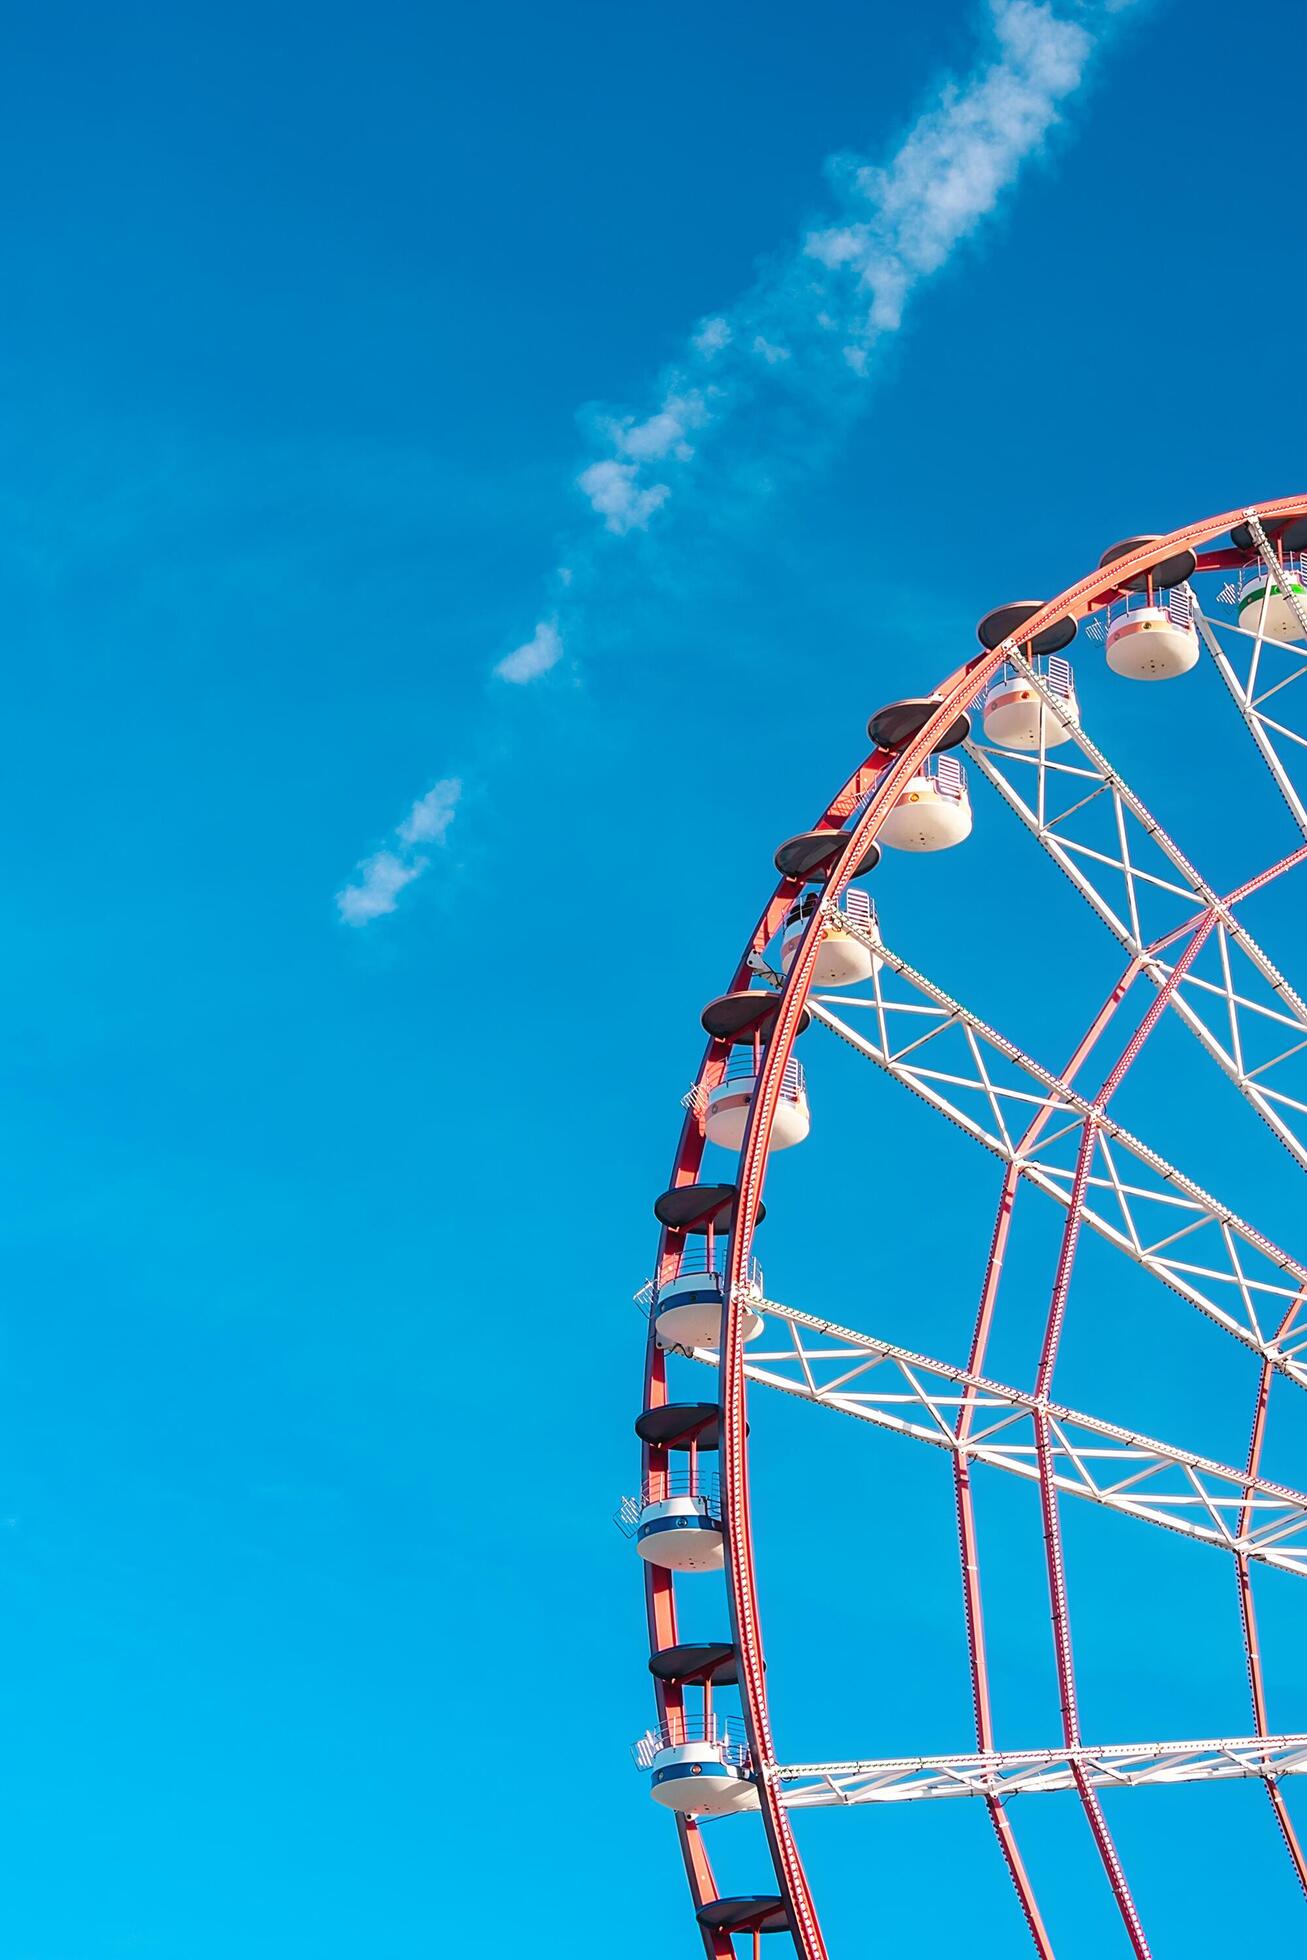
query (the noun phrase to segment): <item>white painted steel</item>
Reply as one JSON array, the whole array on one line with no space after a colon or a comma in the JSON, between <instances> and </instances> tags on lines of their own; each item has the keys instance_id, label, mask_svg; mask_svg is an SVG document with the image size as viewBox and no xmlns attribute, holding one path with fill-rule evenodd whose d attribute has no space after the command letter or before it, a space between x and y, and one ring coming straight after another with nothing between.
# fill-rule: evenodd
<instances>
[{"instance_id":1,"label":"white painted steel","mask_svg":"<svg viewBox=\"0 0 1307 1960\"><path fill-rule=\"evenodd\" d=\"M1006 1799L1014 1795L1068 1790L1076 1787L1077 1770L1096 1788L1115 1789L1307 1774L1307 1735L1297 1735L1052 1749L776 1767L772 1774L777 1781L798 1786L785 1792L783 1801L794 1808L965 1797Z\"/></svg>"},{"instance_id":2,"label":"white painted steel","mask_svg":"<svg viewBox=\"0 0 1307 1960\"><path fill-rule=\"evenodd\" d=\"M879 966L871 1002L842 1001L838 1015L830 1004L809 998L811 1016L1020 1172L1021 1177L1062 1206L1069 1205L1075 1159L1086 1120L1096 1127L1096 1155L1082 1216L1090 1229L1300 1386L1307 1386L1307 1264L1286 1252L1138 1139L928 980L878 940ZM1009 1118L1021 1129L1041 1109L1050 1119L1037 1148L1019 1155ZM845 1017L859 1005L872 1008L873 1032L867 1035ZM1262 1321L1277 1323L1291 1315L1279 1336L1267 1336ZM891 979L903 981L907 1000L889 995Z\"/></svg>"},{"instance_id":3,"label":"white painted steel","mask_svg":"<svg viewBox=\"0 0 1307 1960\"><path fill-rule=\"evenodd\" d=\"M765 1303L770 1329L788 1334L788 1344L752 1353L745 1365L749 1382L785 1393L1036 1484L1039 1474L1035 1419L1042 1408L1051 1420L1053 1483L1059 1492L1279 1570L1307 1578L1307 1493L1247 1475L1247 1471L1122 1427L1091 1414L1046 1402L1025 1391L768 1299ZM716 1367L716 1352L701 1350L694 1359ZM965 1408L971 1420L960 1436L957 1419Z\"/></svg>"},{"instance_id":4,"label":"white painted steel","mask_svg":"<svg viewBox=\"0 0 1307 1960\"><path fill-rule=\"evenodd\" d=\"M1236 908L1204 881L1083 728L1071 728L1075 753L1070 759L1000 752L971 743L969 755L1009 807L1155 985L1165 980L1171 970L1161 951L1183 924L1196 925L1204 909L1218 918L1216 944L1223 958L1219 987L1197 975L1187 976L1170 998L1171 1009L1301 1165L1307 1166L1307 1006L1237 918ZM1284 1026L1286 1051L1279 1062L1252 1070L1243 1063L1243 1028ZM1104 850L1092 819L1101 808L1108 813L1113 846ZM1029 674L1055 715L1060 703L1017 654L1013 663ZM1295 1060L1301 1052L1302 1090L1294 1096ZM1265 741L1258 743L1269 761L1274 752Z\"/></svg>"},{"instance_id":5,"label":"white painted steel","mask_svg":"<svg viewBox=\"0 0 1307 1960\"><path fill-rule=\"evenodd\" d=\"M1303 662L1286 676L1280 673L1259 685L1265 641L1207 617L1195 608L1195 625L1299 831L1307 838L1307 803L1299 789L1291 763L1296 759L1307 779L1307 731L1286 727L1283 717L1306 690L1286 702L1285 690L1297 680L1307 678L1307 662Z\"/></svg>"}]
</instances>

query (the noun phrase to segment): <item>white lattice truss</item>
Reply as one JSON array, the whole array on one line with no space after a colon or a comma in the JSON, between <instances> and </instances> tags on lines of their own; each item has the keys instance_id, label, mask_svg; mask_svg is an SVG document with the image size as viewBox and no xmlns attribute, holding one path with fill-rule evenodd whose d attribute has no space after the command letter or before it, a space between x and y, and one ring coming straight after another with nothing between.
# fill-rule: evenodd
<instances>
[{"instance_id":1,"label":"white lattice truss","mask_svg":"<svg viewBox=\"0 0 1307 1960\"><path fill-rule=\"evenodd\" d=\"M751 1344L746 1364L747 1379L1038 1484L1040 1471L1034 1429L1037 1412L1046 1414L1053 1441L1053 1484L1058 1491L1283 1570L1307 1577L1307 1494L1248 1475L1242 1471L946 1363L812 1316L777 1301L749 1301L787 1336L783 1346ZM716 1352L700 1348L693 1358L715 1366ZM970 1412L970 1424L958 1425L963 1408Z\"/></svg>"},{"instance_id":2,"label":"white lattice truss","mask_svg":"<svg viewBox=\"0 0 1307 1960\"><path fill-rule=\"evenodd\" d=\"M1307 837L1307 815L1296 772L1307 772L1307 731L1292 725L1295 710L1307 711L1307 697L1303 690L1291 695L1288 691L1307 674L1307 656L1302 646L1286 644L1265 636L1261 630L1266 608L1262 606L1254 617L1253 629L1207 617L1195 606L1195 624L1299 830ZM1259 520L1253 515L1249 525L1267 576L1266 593L1276 584L1281 588L1307 639L1307 611L1282 572ZM1234 587L1227 587L1219 597L1233 598Z\"/></svg>"},{"instance_id":3,"label":"white lattice truss","mask_svg":"<svg viewBox=\"0 0 1307 1960\"><path fill-rule=\"evenodd\" d=\"M1057 1792L1076 1787L1078 1771L1092 1788L1105 1789L1297 1775L1307 1772L1307 1735L1079 1747L1072 1750L1027 1751L782 1766L772 1770L773 1779L796 1787L785 1790L784 1801L792 1808L966 1797L1004 1800L1018 1794Z\"/></svg>"},{"instance_id":4,"label":"white lattice truss","mask_svg":"<svg viewBox=\"0 0 1307 1960\"><path fill-rule=\"evenodd\" d=\"M1173 971L1164 953L1189 938L1210 915L1214 928L1201 958L1175 985L1169 1005L1303 1168L1307 1168L1307 1006L1237 917L1237 906L1307 859L1305 844L1227 895L1218 894L1199 874L1104 754L1067 713L1065 703L1018 653L1012 659L1069 739L1056 748L1019 752L972 740L967 745L971 759L1151 981L1162 985ZM1258 706L1257 671L1272 651L1293 670L1275 684L1277 691L1307 674L1304 652L1204 617L1194 599L1195 622L1305 837L1307 810ZM1224 651L1222 640L1231 636L1253 650L1243 668ZM1307 752L1307 737L1277 723L1273 732Z\"/></svg>"},{"instance_id":5,"label":"white lattice truss","mask_svg":"<svg viewBox=\"0 0 1307 1960\"><path fill-rule=\"evenodd\" d=\"M1298 1385L1307 1387L1307 1267L1242 1219L1060 1078L1036 1062L894 953L879 937L848 926L878 957L870 997L811 996L808 1005L814 1019L950 1120L1060 1206L1069 1207L1084 1126L1092 1127L1094 1156L1080 1214L1087 1227ZM1035 1116L1045 1119L1034 1139L1023 1142ZM871 1023L869 1032L852 1023L855 1012Z\"/></svg>"}]
</instances>

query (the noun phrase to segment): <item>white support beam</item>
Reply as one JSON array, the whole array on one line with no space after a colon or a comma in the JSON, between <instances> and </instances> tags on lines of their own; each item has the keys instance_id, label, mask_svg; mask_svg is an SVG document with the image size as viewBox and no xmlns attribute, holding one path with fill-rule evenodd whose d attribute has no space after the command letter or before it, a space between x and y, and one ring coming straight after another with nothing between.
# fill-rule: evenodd
<instances>
[{"instance_id":1,"label":"white support beam","mask_svg":"<svg viewBox=\"0 0 1307 1960\"><path fill-rule=\"evenodd\" d=\"M1307 1577L1307 1494L1112 1423L775 1302L751 1297L750 1305L789 1336L785 1345L764 1345L766 1333L748 1348L745 1373L751 1384L783 1392L1037 1484L1039 1475L1035 1412L1046 1411L1051 1431L1053 1484L1058 1491L1280 1570ZM716 1350L696 1349L691 1358L716 1367ZM959 1437L958 1416L965 1407L971 1419Z\"/></svg>"},{"instance_id":2,"label":"white support beam","mask_svg":"<svg viewBox=\"0 0 1307 1960\"><path fill-rule=\"evenodd\" d=\"M1179 927L1184 907L1216 915L1223 943L1234 949L1247 979L1235 1011L1247 1018L1269 1011L1285 1016L1307 1037L1307 1006L1236 917L1236 909L1204 881L1126 782L1019 651L1012 660L1066 732L1067 742L1054 751L1015 752L973 740L966 743L968 754L1008 806L1155 985L1162 985L1171 969L1157 955L1158 946ZM1226 1041L1209 1024L1192 981L1176 988L1169 1003L1184 1025L1300 1164L1307 1169L1307 1122L1295 1120L1259 1071L1246 1072L1232 1058ZM1307 833L1307 814L1265 730L1272 726L1246 706L1253 680L1244 689L1228 662L1222 663L1211 628L1194 601L1196 623L1296 818ZM1110 849L1093 817L1110 807ZM1032 794L1021 786L1033 780Z\"/></svg>"},{"instance_id":3,"label":"white support beam","mask_svg":"<svg viewBox=\"0 0 1307 1960\"><path fill-rule=\"evenodd\" d=\"M1195 624L1207 650L1300 832L1307 838L1307 809L1290 772L1273 739L1273 726L1260 711L1255 686L1262 640L1260 635L1248 636L1239 628L1210 620L1195 603ZM1232 638L1248 643L1249 655L1246 675L1241 675L1239 665L1227 650L1218 634L1218 625Z\"/></svg>"},{"instance_id":4,"label":"white support beam","mask_svg":"<svg viewBox=\"0 0 1307 1960\"><path fill-rule=\"evenodd\" d=\"M807 1005L814 1019L958 1126L1056 1202L1069 1206L1075 1154L1086 1122L1096 1129L1096 1153L1082 1216L1090 1229L1300 1386L1307 1387L1307 1265L1282 1249L1061 1080L895 954L877 935L846 924L877 956L871 999L841 998L838 1013L828 997L811 996ZM1024 1125L1040 1109L1049 1119L1037 1143L1023 1155L1014 1147L1002 1110L1005 1103L1020 1110ZM859 1006L872 1008L873 1032L865 1033L848 1018ZM900 982L912 998L906 1003L889 992L891 981Z\"/></svg>"},{"instance_id":5,"label":"white support beam","mask_svg":"<svg viewBox=\"0 0 1307 1960\"><path fill-rule=\"evenodd\" d=\"M782 1800L791 1808L900 1802L963 1797L1005 1800L1013 1795L1062 1791L1077 1787L1078 1777L1097 1790L1247 1779L1274 1780L1307 1772L1307 1735L1263 1737L1024 1751L779 1766L771 1772L772 1779L786 1785Z\"/></svg>"}]
</instances>

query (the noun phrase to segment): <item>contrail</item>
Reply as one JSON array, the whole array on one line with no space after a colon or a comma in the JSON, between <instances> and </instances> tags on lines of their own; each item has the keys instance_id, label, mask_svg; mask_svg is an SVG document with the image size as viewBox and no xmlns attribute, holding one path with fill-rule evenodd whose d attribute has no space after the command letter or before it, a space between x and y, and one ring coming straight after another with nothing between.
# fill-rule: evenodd
<instances>
[{"instance_id":1,"label":"contrail","mask_svg":"<svg viewBox=\"0 0 1307 1960\"><path fill-rule=\"evenodd\" d=\"M826 160L835 206L823 222L796 242L737 304L699 322L677 363L662 376L649 412L607 414L595 419L595 454L576 479L590 519L549 581L556 601L519 645L496 660L491 671L500 683L524 687L539 681L561 662L580 601L567 599L576 568L590 568L598 538L648 530L691 482L707 453L727 454L732 425L747 406L749 442L756 447L762 406L800 401L838 427L862 410L881 345L899 331L915 290L940 271L992 212L1059 119L1060 106L1077 90L1110 22L1131 0L1072 0L1059 11L1042 0L989 0L985 23L990 55L964 82L944 81L886 163L843 154ZM432 862L423 845L443 843L462 792L459 780L447 777L416 802L382 847L362 860L336 900L342 921L358 927L395 909L400 895Z\"/></svg>"}]
</instances>

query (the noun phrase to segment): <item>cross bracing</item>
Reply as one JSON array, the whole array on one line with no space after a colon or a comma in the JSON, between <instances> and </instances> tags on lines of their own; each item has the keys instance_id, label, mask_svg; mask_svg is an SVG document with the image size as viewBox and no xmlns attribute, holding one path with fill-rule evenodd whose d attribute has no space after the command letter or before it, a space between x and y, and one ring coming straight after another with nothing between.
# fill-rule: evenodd
<instances>
[{"instance_id":1,"label":"cross bracing","mask_svg":"<svg viewBox=\"0 0 1307 1960\"><path fill-rule=\"evenodd\" d=\"M1065 1080L1043 1067L895 954L877 935L857 931L878 957L869 998L829 997L809 996L812 1018L942 1114L1063 1208L1071 1206L1080 1146L1087 1124L1093 1131L1092 1159L1079 1211L1085 1226L1300 1386L1307 1386L1307 1265L1277 1245L1118 1123ZM1045 1119L1034 1141L1026 1139L1034 1117Z\"/></svg>"},{"instance_id":2,"label":"cross bracing","mask_svg":"<svg viewBox=\"0 0 1307 1960\"><path fill-rule=\"evenodd\" d=\"M1278 640L1265 632L1266 604L1252 611L1252 626L1208 618L1195 606L1195 625L1299 830L1307 837L1307 809L1300 790L1300 772L1304 771L1303 750L1307 750L1307 697L1297 684L1307 675L1307 661L1302 646ZM1258 516L1252 512L1247 523L1267 578L1266 593L1278 586L1302 634L1307 640L1307 609L1283 570ZM1236 596L1235 586L1226 586L1218 596L1228 601Z\"/></svg>"},{"instance_id":3,"label":"cross bracing","mask_svg":"<svg viewBox=\"0 0 1307 1960\"><path fill-rule=\"evenodd\" d=\"M1047 1793L1078 1788L1081 1777L1092 1788L1104 1790L1307 1774L1307 1735L1298 1735L1060 1748L1041 1751L990 1751L975 1754L779 1766L770 1772L773 1779L788 1786L782 1799L790 1808L884 1803L967 1797L1001 1801L1019 1794Z\"/></svg>"},{"instance_id":4,"label":"cross bracing","mask_svg":"<svg viewBox=\"0 0 1307 1960\"><path fill-rule=\"evenodd\" d=\"M1041 1475L1035 1418L1045 1417L1051 1437L1052 1482L1058 1491L1278 1569L1307 1577L1307 1495L1096 1417L771 1300L750 1300L753 1307L787 1331L784 1346L751 1345L745 1362L749 1383L775 1389L1037 1484ZM698 1348L693 1358L715 1366L716 1352ZM964 1408L970 1421L958 1424Z\"/></svg>"},{"instance_id":5,"label":"cross bracing","mask_svg":"<svg viewBox=\"0 0 1307 1960\"><path fill-rule=\"evenodd\" d=\"M1307 654L1302 647L1285 644L1226 621L1211 618L1195 608L1195 624L1206 649L1227 688L1255 746L1281 794L1298 829L1307 837L1307 804L1304 800L1307 774L1307 689L1300 685L1307 676Z\"/></svg>"},{"instance_id":6,"label":"cross bracing","mask_svg":"<svg viewBox=\"0 0 1307 1960\"><path fill-rule=\"evenodd\" d=\"M1186 977L1169 1002L1181 1021L1302 1166L1307 1165L1307 1005L1238 918L1238 904L1307 861L1307 846L1301 846L1227 894L1218 894L1198 873L1139 798L1030 664L1017 654L1012 662L1040 694L1068 737L1058 749L1020 752L972 740L967 752L1004 801L1154 984L1162 984L1172 968L1161 955L1209 915L1218 929L1206 959L1213 971ZM1290 1030L1275 1054L1266 1055L1261 1037L1274 1026ZM1214 643L1212 623L1199 619L1200 630ZM1258 1059L1246 1065L1244 1051Z\"/></svg>"}]
</instances>

